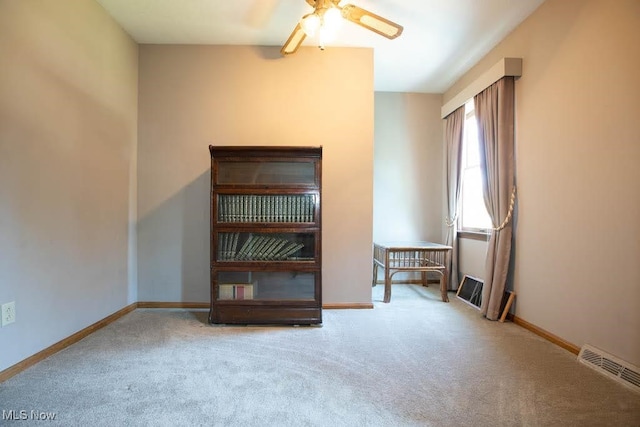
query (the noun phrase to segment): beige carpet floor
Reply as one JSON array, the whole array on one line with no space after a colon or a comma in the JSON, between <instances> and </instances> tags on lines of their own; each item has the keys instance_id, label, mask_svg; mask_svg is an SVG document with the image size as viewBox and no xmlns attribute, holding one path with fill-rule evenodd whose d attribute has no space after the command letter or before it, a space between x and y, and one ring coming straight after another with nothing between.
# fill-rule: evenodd
<instances>
[{"instance_id":1,"label":"beige carpet floor","mask_svg":"<svg viewBox=\"0 0 640 427\"><path fill-rule=\"evenodd\" d=\"M324 310L323 327L209 326L206 311L138 309L74 345L0 384L0 425L15 426L41 425L72 426L640 426L640 395L578 363L574 355L513 324L485 321L478 311L455 299L447 305L439 300L437 289L410 285L394 285L391 304L382 303L382 286L374 288L374 310ZM36 421L33 414L55 413L54 421ZM12 414L26 420L9 420Z\"/></svg>"}]
</instances>

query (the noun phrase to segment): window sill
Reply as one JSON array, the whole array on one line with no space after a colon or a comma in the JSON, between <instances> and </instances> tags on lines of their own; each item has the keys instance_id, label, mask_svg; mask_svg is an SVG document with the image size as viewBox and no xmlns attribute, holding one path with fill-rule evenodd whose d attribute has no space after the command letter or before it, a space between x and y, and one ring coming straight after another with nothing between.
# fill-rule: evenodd
<instances>
[{"instance_id":1,"label":"window sill","mask_svg":"<svg viewBox=\"0 0 640 427\"><path fill-rule=\"evenodd\" d=\"M482 241L489 241L490 237L490 233L486 232L478 231L466 231L460 230L457 232L458 238L459 238L475 240Z\"/></svg>"}]
</instances>

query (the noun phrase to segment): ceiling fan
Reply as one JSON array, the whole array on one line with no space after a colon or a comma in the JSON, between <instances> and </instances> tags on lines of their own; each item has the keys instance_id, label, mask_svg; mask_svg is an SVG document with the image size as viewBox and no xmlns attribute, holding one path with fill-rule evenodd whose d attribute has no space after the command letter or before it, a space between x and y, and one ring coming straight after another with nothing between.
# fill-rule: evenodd
<instances>
[{"instance_id":1,"label":"ceiling fan","mask_svg":"<svg viewBox=\"0 0 640 427\"><path fill-rule=\"evenodd\" d=\"M402 33L403 27L387 19L352 4L348 4L344 6L339 6L340 0L305 0L308 4L314 8L313 12L303 16L281 49L281 55L287 55L295 53L307 36L319 35L319 47L323 49L327 38L342 18L352 22L389 39L394 39Z\"/></svg>"}]
</instances>

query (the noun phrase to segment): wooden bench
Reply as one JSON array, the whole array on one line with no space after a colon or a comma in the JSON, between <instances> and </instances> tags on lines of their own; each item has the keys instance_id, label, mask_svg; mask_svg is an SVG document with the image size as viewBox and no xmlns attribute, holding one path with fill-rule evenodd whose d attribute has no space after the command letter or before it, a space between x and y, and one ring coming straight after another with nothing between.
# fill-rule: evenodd
<instances>
[{"instance_id":1,"label":"wooden bench","mask_svg":"<svg viewBox=\"0 0 640 427\"><path fill-rule=\"evenodd\" d=\"M440 275L440 289L443 302L448 302L447 290L448 262L450 258L452 247L424 241L414 241L412 242L394 242L374 243L373 254L373 279L372 286L376 285L379 266L384 269L384 297L383 302L388 303L391 297L391 282L393 275L399 272L421 272L423 286L427 286L427 273L434 272Z\"/></svg>"}]
</instances>

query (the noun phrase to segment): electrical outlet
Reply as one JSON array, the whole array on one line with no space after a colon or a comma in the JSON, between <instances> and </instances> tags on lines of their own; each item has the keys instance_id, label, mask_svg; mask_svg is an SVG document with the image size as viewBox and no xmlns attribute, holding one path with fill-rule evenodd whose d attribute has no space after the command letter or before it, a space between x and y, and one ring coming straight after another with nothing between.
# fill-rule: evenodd
<instances>
[{"instance_id":1,"label":"electrical outlet","mask_svg":"<svg viewBox=\"0 0 640 427\"><path fill-rule=\"evenodd\" d=\"M2 304L1 309L1 324L3 327L7 325L15 322L15 302L11 302Z\"/></svg>"}]
</instances>

